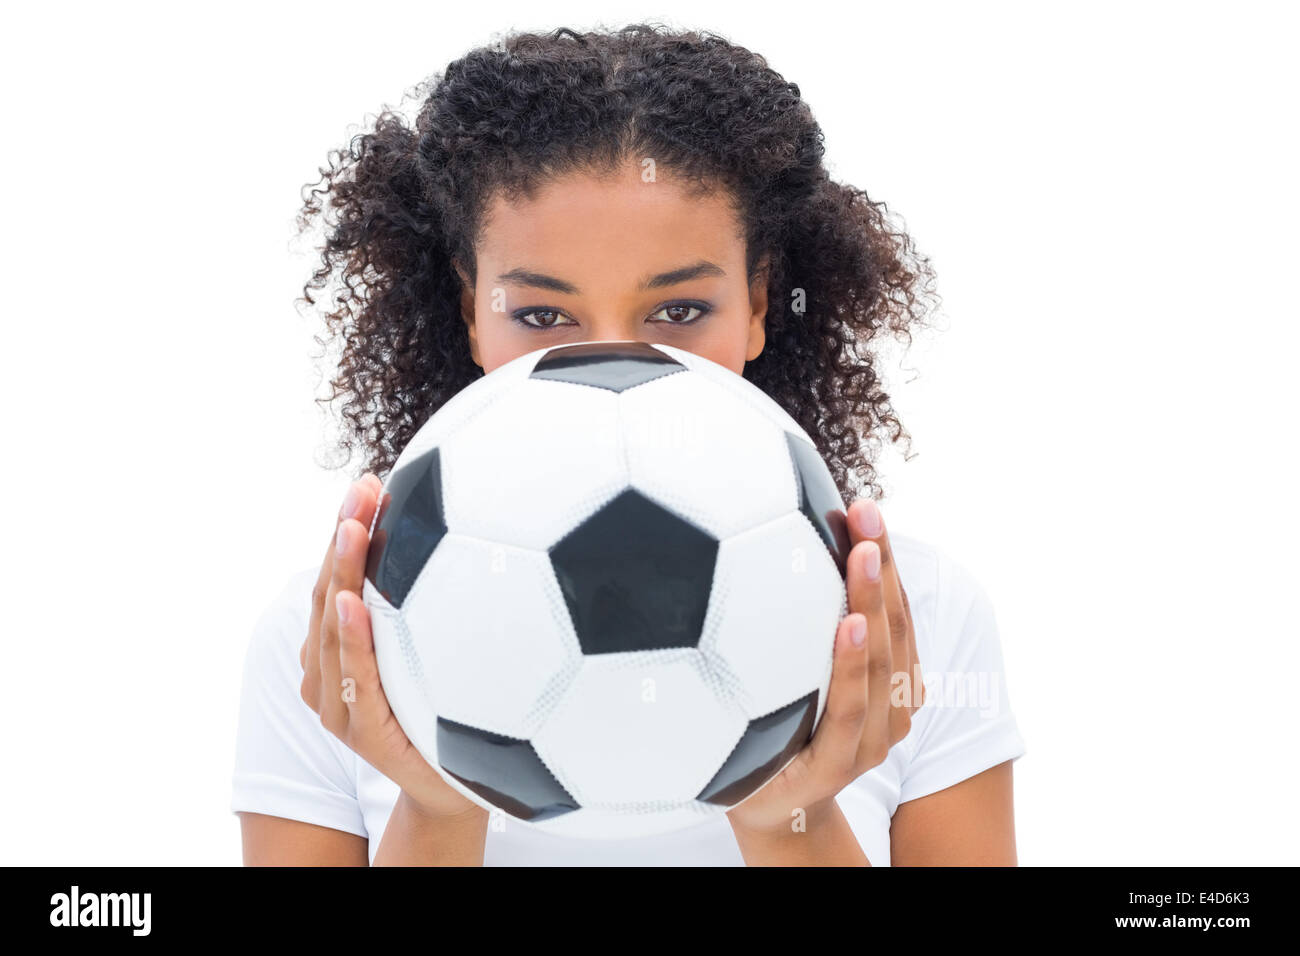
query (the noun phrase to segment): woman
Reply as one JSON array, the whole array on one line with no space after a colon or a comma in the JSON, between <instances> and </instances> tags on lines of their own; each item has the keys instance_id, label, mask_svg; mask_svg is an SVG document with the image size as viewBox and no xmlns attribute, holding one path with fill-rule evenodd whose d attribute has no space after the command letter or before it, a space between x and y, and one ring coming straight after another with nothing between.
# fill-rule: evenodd
<instances>
[{"instance_id":1,"label":"woman","mask_svg":"<svg viewBox=\"0 0 1300 956\"><path fill-rule=\"evenodd\" d=\"M344 397L345 449L364 449L370 471L349 487L322 565L295 575L255 629L246 664L232 808L241 815L245 861L251 864L484 863L1015 864L1011 761L1025 751L1000 680L988 700L962 707L926 691L919 674L1000 679L1002 667L992 608L971 576L932 547L885 532L870 451L907 437L878 378L872 347L891 334L905 339L926 318L932 276L928 264L863 191L831 181L823 165L822 133L798 92L755 55L714 35L634 25L615 32L522 34L465 55L437 77L412 129L389 112L335 160L305 204L301 227L322 211L322 195L339 212L306 293L341 279L327 325L343 346L331 398ZM632 338L682 347L724 365L766 391L816 440L850 509L849 611L839 626L826 713L809 745L766 787L721 818L664 837L601 842L568 839L493 818L446 783L409 743L383 698L361 588L370 526L385 473L420 425L459 389L514 357L551 344ZM346 701L338 690L345 678L356 688Z\"/></svg>"}]
</instances>

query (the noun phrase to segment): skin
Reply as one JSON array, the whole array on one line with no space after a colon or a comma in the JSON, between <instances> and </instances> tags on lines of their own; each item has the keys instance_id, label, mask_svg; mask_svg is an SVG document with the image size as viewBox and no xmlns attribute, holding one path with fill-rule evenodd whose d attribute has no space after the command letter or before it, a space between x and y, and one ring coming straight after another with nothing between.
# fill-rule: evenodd
<instances>
[{"instance_id":1,"label":"skin","mask_svg":"<svg viewBox=\"0 0 1300 956\"><path fill-rule=\"evenodd\" d=\"M530 201L491 203L478 244L475 280L458 264L463 284L461 307L474 361L487 372L531 350L559 343L627 339L677 345L740 373L765 347L766 259L752 283L744 276L745 245L732 210L720 193L694 197L668 180L642 182L639 167L630 165L614 175L573 174L543 187ZM727 815L747 865L871 865L834 799L843 787L884 760L891 747L905 737L925 696L911 616L879 508L869 499L858 499L848 509L851 548L847 569L848 613L839 626L826 712L812 740L778 777ZM488 813L452 789L422 758L397 724L380 685L368 615L361 598L370 523L383 490L379 478L369 473L349 487L314 589L311 618L300 656L304 669L301 694L327 729L402 788L374 864L482 865ZM1011 764L1006 762L941 791L899 805L890 823L893 865L1016 865ZM367 865L367 840L354 834L261 814L242 813L244 860L249 865ZM344 676L355 679L355 700L344 701L339 691Z\"/></svg>"}]
</instances>

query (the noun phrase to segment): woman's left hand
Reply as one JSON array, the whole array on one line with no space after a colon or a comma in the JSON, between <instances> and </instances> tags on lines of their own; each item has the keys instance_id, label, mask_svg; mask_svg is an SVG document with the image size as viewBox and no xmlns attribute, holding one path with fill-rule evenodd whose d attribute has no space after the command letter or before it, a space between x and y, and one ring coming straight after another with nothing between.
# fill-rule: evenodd
<instances>
[{"instance_id":1,"label":"woman's left hand","mask_svg":"<svg viewBox=\"0 0 1300 956\"><path fill-rule=\"evenodd\" d=\"M908 735L912 714L923 704L924 692L910 611L878 506L869 498L855 500L847 512L851 548L847 562L846 585L849 611L836 632L832 674L824 713L812 739L777 777L727 813L733 827L757 833L789 832L793 821L804 815L804 823L823 817L845 785L884 761L891 747ZM897 679L900 683L899 701L895 704L890 686Z\"/></svg>"}]
</instances>

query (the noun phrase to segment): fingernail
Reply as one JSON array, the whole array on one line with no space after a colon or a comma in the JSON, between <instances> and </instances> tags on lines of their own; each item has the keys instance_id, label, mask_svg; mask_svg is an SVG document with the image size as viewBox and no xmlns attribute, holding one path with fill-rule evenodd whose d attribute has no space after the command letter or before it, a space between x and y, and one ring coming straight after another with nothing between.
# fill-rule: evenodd
<instances>
[{"instance_id":1,"label":"fingernail","mask_svg":"<svg viewBox=\"0 0 1300 956\"><path fill-rule=\"evenodd\" d=\"M883 520L878 506L874 500L866 499L865 505L858 510L858 525L860 533L866 537L871 538L879 537L883 530Z\"/></svg>"},{"instance_id":2,"label":"fingernail","mask_svg":"<svg viewBox=\"0 0 1300 956\"><path fill-rule=\"evenodd\" d=\"M868 579L874 581L879 578L881 569L881 554L879 548L874 546L865 549L863 564L864 570Z\"/></svg>"},{"instance_id":3,"label":"fingernail","mask_svg":"<svg viewBox=\"0 0 1300 956\"><path fill-rule=\"evenodd\" d=\"M336 540L336 554L341 556L345 552L347 545L348 526L346 522L339 525Z\"/></svg>"},{"instance_id":4,"label":"fingernail","mask_svg":"<svg viewBox=\"0 0 1300 956\"><path fill-rule=\"evenodd\" d=\"M336 595L335 601L337 614L339 622L344 625L348 624L349 620L349 606L344 599L344 592L340 591Z\"/></svg>"},{"instance_id":5,"label":"fingernail","mask_svg":"<svg viewBox=\"0 0 1300 956\"><path fill-rule=\"evenodd\" d=\"M865 642L866 628L866 623L865 618L857 617L850 626L850 637L854 645L860 647Z\"/></svg>"},{"instance_id":6,"label":"fingernail","mask_svg":"<svg viewBox=\"0 0 1300 956\"><path fill-rule=\"evenodd\" d=\"M359 495L355 483L350 485L345 497L340 513L342 518L348 518L353 517L358 507L359 501Z\"/></svg>"}]
</instances>

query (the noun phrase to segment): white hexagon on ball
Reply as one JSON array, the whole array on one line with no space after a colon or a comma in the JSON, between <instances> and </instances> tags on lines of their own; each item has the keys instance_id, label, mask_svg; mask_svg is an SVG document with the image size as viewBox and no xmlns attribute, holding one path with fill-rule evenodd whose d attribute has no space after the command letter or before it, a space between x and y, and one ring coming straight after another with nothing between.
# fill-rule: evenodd
<instances>
[{"instance_id":1,"label":"white hexagon on ball","mask_svg":"<svg viewBox=\"0 0 1300 956\"><path fill-rule=\"evenodd\" d=\"M833 658L834 635L846 609L843 581L820 536L801 512L794 512L754 529L721 541L714 573L714 588L699 647L708 659L720 658L719 671L735 677L735 690L749 719L763 716L827 685Z\"/></svg>"},{"instance_id":2,"label":"white hexagon on ball","mask_svg":"<svg viewBox=\"0 0 1300 956\"><path fill-rule=\"evenodd\" d=\"M747 727L747 717L718 688L698 651L692 648L586 656L575 679L531 743L581 805L611 808L661 802L670 804L689 803L709 783Z\"/></svg>"},{"instance_id":3,"label":"white hexagon on ball","mask_svg":"<svg viewBox=\"0 0 1300 956\"><path fill-rule=\"evenodd\" d=\"M450 532L543 551L624 488L628 477L617 429L617 394L599 388L545 379L527 379L502 392L490 405L475 415L473 428L449 434L440 447L445 515Z\"/></svg>"},{"instance_id":4,"label":"white hexagon on ball","mask_svg":"<svg viewBox=\"0 0 1300 956\"><path fill-rule=\"evenodd\" d=\"M797 485L783 430L753 410L733 394L703 375L683 373L664 376L629 389L619 395L623 439L626 446L631 486L720 539L765 522L797 507ZM747 476L761 476L761 481L747 482Z\"/></svg>"},{"instance_id":5,"label":"white hexagon on ball","mask_svg":"<svg viewBox=\"0 0 1300 956\"><path fill-rule=\"evenodd\" d=\"M546 554L449 533L441 540L405 600L401 612L439 716L499 734L526 740L536 731L545 712L578 668L581 652Z\"/></svg>"}]
</instances>

